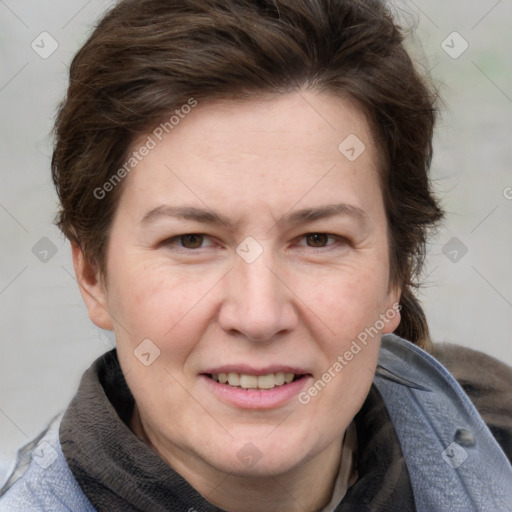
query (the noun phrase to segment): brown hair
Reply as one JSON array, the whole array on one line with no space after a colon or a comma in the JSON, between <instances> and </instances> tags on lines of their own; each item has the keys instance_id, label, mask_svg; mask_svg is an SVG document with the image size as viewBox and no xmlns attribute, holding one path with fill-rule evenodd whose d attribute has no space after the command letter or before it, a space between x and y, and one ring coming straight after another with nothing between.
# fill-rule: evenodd
<instances>
[{"instance_id":1,"label":"brown hair","mask_svg":"<svg viewBox=\"0 0 512 512\"><path fill-rule=\"evenodd\" d=\"M103 273L109 230L123 184L113 187L104 201L93 192L113 178L129 157L135 138L146 133L192 99L199 102L220 98L229 99L298 90L304 87L350 97L357 102L369 119L375 139L383 156L381 181L389 228L390 262L390 282L401 286L402 320L395 333L427 349L430 341L425 316L412 290L422 268L428 230L442 218L443 212L432 194L428 174L431 161L436 96L424 78L419 75L403 45L404 35L380 0L124 0L107 13L72 62L67 97L61 106L55 124L56 141L52 161L52 175L61 203L57 224L68 238L79 245L89 262L96 263Z\"/></svg>"}]
</instances>

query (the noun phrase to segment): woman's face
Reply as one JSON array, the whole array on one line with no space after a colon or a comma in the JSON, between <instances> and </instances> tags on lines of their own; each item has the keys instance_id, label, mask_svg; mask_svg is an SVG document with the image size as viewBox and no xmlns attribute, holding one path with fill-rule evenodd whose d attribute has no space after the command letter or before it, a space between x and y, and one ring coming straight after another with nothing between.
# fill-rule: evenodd
<instances>
[{"instance_id":1,"label":"woman's face","mask_svg":"<svg viewBox=\"0 0 512 512\"><path fill-rule=\"evenodd\" d=\"M352 103L329 95L304 91L261 100L200 103L163 137L148 133L155 144L125 179L108 246L106 294L97 280L82 281L91 318L98 325L115 331L120 363L138 407L141 426L154 449L182 474L216 471L254 476L283 474L337 450L344 431L366 399L376 368L381 333L394 331L400 320L396 308L400 291L389 286L387 226L377 168L379 157L364 116ZM153 145L145 135L132 149Z\"/></svg>"}]
</instances>

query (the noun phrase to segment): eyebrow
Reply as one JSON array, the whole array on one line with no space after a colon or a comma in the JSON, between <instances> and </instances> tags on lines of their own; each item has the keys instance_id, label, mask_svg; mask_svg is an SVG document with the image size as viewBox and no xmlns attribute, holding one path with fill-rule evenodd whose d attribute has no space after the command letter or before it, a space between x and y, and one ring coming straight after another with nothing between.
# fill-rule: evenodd
<instances>
[{"instance_id":1,"label":"eyebrow","mask_svg":"<svg viewBox=\"0 0 512 512\"><path fill-rule=\"evenodd\" d=\"M370 219L368 215L365 211L358 207L344 203L338 203L315 208L310 208L294 211L284 216L279 222L294 224L306 222L311 222L322 219L338 216L343 216L352 218L365 225L369 224Z\"/></svg>"},{"instance_id":2,"label":"eyebrow","mask_svg":"<svg viewBox=\"0 0 512 512\"><path fill-rule=\"evenodd\" d=\"M143 217L140 222L144 224L153 222L161 218L169 217L195 221L200 223L211 224L224 224L230 229L234 229L234 224L226 217L221 214L208 209L203 209L190 206L179 206L161 205L147 212Z\"/></svg>"},{"instance_id":3,"label":"eyebrow","mask_svg":"<svg viewBox=\"0 0 512 512\"><path fill-rule=\"evenodd\" d=\"M204 209L191 206L181 206L161 205L145 213L140 222L142 224L146 224L154 222L159 219L169 217L195 221L201 223L215 225L224 225L233 232L237 225L225 216L219 213L209 209ZM342 203L291 211L284 215L276 224L286 224L293 225L311 222L336 216L342 216L352 218L367 228L370 221L368 214L360 208L353 205Z\"/></svg>"}]
</instances>

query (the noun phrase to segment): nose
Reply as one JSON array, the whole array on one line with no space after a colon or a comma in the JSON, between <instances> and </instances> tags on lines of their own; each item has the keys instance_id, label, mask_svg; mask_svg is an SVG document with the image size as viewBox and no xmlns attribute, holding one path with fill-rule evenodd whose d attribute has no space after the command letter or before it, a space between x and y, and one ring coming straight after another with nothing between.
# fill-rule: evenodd
<instances>
[{"instance_id":1,"label":"nose","mask_svg":"<svg viewBox=\"0 0 512 512\"><path fill-rule=\"evenodd\" d=\"M289 332L297 326L298 320L297 312L294 306L294 295L282 271L280 271L271 257L266 257L265 252L255 261L248 263L241 258L237 257L232 271L226 276L225 287L225 294L219 315L219 324L224 331L236 335L242 335L251 341L269 341L275 339L276 335Z\"/></svg>"}]
</instances>

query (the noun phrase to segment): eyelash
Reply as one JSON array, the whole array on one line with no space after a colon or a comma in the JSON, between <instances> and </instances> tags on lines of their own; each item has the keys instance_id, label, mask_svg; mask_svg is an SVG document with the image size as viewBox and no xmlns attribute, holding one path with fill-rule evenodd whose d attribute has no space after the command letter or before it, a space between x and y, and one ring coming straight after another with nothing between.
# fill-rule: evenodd
<instances>
[{"instance_id":1,"label":"eyelash","mask_svg":"<svg viewBox=\"0 0 512 512\"><path fill-rule=\"evenodd\" d=\"M172 237L162 242L161 245L166 247L175 246L175 250L181 250L187 252L192 252L212 246L213 244L205 247L193 248L188 248L178 245L177 245L183 238L193 236L208 238L211 238L207 235L198 233L189 233ZM309 249L327 249L332 247L337 244L350 245L350 241L344 237L328 233L318 232L312 232L299 236L299 240L309 236L319 235L326 236L330 239L334 239L335 243L333 243L319 247L305 246Z\"/></svg>"}]
</instances>

